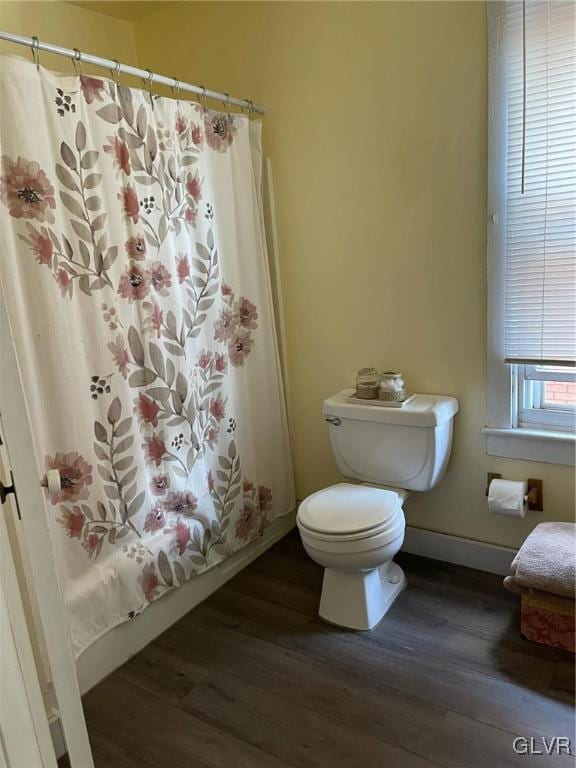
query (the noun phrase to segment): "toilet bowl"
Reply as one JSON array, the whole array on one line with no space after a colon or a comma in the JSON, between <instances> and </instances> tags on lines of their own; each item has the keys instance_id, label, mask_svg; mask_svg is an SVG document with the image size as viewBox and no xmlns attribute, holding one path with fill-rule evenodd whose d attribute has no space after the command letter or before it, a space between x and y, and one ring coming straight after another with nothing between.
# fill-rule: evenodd
<instances>
[{"instance_id":1,"label":"toilet bowl","mask_svg":"<svg viewBox=\"0 0 576 768\"><path fill-rule=\"evenodd\" d=\"M400 549L404 538L405 521L402 506L403 495L391 490L346 483L341 483L313 494L299 506L297 523L305 550L314 561L325 568L319 614L324 620L337 625L360 630L370 630L379 623L407 583L402 569L391 560Z\"/></svg>"},{"instance_id":2,"label":"toilet bowl","mask_svg":"<svg viewBox=\"0 0 576 768\"><path fill-rule=\"evenodd\" d=\"M343 476L360 484L341 483L312 494L301 503L297 516L297 523L305 550L313 560L325 568L319 615L328 622L353 629L368 630L377 625L406 585L403 570L392 560L403 544L405 523L402 505L409 492L431 490L441 479L447 466L451 450L454 417L459 403L452 397L432 395L416 395L402 408L381 407L351 399L354 389L345 389L324 401L323 416L329 425L331 446L338 468Z\"/></svg>"}]
</instances>

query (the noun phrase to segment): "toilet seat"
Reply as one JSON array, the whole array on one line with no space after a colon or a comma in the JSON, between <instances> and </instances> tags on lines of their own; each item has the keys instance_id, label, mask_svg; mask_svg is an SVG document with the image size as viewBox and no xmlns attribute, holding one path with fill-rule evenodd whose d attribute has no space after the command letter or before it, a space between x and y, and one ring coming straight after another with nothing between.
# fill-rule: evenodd
<instances>
[{"instance_id":1,"label":"toilet seat","mask_svg":"<svg viewBox=\"0 0 576 768\"><path fill-rule=\"evenodd\" d=\"M303 537L315 548L333 551L355 551L366 550L385 545L403 534L405 525L401 497L393 491L367 486L341 483L315 493L303 501L297 513L297 523Z\"/></svg>"}]
</instances>

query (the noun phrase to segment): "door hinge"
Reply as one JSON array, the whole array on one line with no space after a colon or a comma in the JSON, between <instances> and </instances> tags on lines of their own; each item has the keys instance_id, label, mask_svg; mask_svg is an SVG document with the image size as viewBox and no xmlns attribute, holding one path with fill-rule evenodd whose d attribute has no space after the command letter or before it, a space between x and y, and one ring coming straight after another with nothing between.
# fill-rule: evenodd
<instances>
[{"instance_id":1,"label":"door hinge","mask_svg":"<svg viewBox=\"0 0 576 768\"><path fill-rule=\"evenodd\" d=\"M10 475L11 485L5 485L0 480L0 502L3 506L8 496L13 493L18 517L21 520L20 512L17 495L12 472L10 470Z\"/></svg>"}]
</instances>

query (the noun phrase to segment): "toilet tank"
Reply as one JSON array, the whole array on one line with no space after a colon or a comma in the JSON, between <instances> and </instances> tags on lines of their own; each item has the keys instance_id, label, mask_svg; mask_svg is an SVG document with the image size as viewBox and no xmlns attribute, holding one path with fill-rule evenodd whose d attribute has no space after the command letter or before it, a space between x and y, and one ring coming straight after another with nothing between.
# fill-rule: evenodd
<instances>
[{"instance_id":1,"label":"toilet tank","mask_svg":"<svg viewBox=\"0 0 576 768\"><path fill-rule=\"evenodd\" d=\"M341 474L348 478L379 485L391 486L416 491L430 490L439 482L445 471L451 451L454 414L458 411L458 401L451 397L431 395L419 395L401 408L348 402L348 398L354 395L354 389L346 389L323 401L323 415L329 426L332 450Z\"/></svg>"}]
</instances>

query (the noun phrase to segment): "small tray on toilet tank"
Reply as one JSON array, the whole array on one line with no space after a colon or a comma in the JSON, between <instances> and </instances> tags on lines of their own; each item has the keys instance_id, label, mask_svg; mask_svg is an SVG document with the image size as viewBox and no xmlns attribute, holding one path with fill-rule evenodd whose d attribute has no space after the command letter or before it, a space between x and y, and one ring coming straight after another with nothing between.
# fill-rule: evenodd
<instances>
[{"instance_id":1,"label":"small tray on toilet tank","mask_svg":"<svg viewBox=\"0 0 576 768\"><path fill-rule=\"evenodd\" d=\"M359 398L353 395L346 397L346 402L354 404L358 404L391 408L401 408L411 402L417 396L414 394L407 394L406 400L400 401Z\"/></svg>"}]
</instances>

